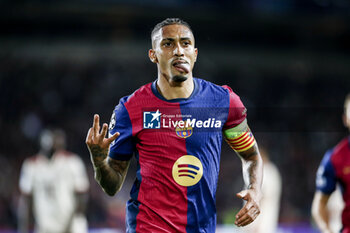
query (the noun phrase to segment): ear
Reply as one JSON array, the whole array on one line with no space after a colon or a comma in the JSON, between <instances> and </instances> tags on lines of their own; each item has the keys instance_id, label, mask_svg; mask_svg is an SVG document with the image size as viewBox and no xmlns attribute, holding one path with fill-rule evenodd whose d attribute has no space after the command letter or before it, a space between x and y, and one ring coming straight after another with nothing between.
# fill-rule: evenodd
<instances>
[{"instance_id":1,"label":"ear","mask_svg":"<svg viewBox=\"0 0 350 233\"><path fill-rule=\"evenodd\" d=\"M151 62L156 63L158 63L158 61L154 50L153 49L149 49L149 50L148 54L151 61Z\"/></svg>"},{"instance_id":2,"label":"ear","mask_svg":"<svg viewBox=\"0 0 350 233\"><path fill-rule=\"evenodd\" d=\"M196 47L195 49L195 57L194 62L198 61L197 60L198 53L198 49Z\"/></svg>"}]
</instances>

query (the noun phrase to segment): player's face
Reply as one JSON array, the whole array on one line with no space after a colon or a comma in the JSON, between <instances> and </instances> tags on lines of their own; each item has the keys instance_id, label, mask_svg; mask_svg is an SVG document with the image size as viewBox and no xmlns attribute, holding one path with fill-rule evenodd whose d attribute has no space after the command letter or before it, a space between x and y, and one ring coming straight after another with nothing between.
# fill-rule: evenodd
<instances>
[{"instance_id":1,"label":"player's face","mask_svg":"<svg viewBox=\"0 0 350 233\"><path fill-rule=\"evenodd\" d=\"M157 63L160 74L170 81L178 82L182 82L186 80L190 77L192 77L192 70L197 57L197 50L194 46L194 37L190 29L183 25L173 24L175 25L169 25L162 28L153 36L152 40L152 44L153 48L149 51L149 55L152 62Z\"/></svg>"},{"instance_id":2,"label":"player's face","mask_svg":"<svg viewBox=\"0 0 350 233\"><path fill-rule=\"evenodd\" d=\"M46 152L50 151L52 148L54 143L53 136L52 132L48 130L44 130L46 131L43 131L40 137L40 143L41 149L45 151Z\"/></svg>"}]
</instances>

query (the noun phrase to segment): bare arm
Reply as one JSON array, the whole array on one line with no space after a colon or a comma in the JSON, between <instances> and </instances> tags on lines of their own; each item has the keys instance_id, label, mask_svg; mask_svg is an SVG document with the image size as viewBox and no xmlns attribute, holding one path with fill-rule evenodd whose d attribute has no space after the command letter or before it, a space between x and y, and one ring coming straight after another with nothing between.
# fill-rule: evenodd
<instances>
[{"instance_id":1,"label":"bare arm","mask_svg":"<svg viewBox=\"0 0 350 233\"><path fill-rule=\"evenodd\" d=\"M238 226L245 226L249 224L254 221L259 214L260 210L259 203L262 195L261 192L262 179L263 175L262 169L263 165L256 142L255 145L249 149L245 151L238 153L242 161L243 178L247 188L248 189L244 190L237 194L237 198L238 197L246 201L245 205L243 207L236 216L235 224Z\"/></svg>"},{"instance_id":2,"label":"bare arm","mask_svg":"<svg viewBox=\"0 0 350 233\"><path fill-rule=\"evenodd\" d=\"M130 162L131 161L125 161L115 160L111 158L107 158L103 163L98 166L94 166L95 176L96 180L107 194L112 196L120 190L125 179L126 175Z\"/></svg>"},{"instance_id":3,"label":"bare arm","mask_svg":"<svg viewBox=\"0 0 350 233\"><path fill-rule=\"evenodd\" d=\"M328 221L329 211L328 213L327 205L330 195L325 194L320 191L316 191L316 192L313 199L312 206L312 215L318 227L322 233L332 233Z\"/></svg>"},{"instance_id":4,"label":"bare arm","mask_svg":"<svg viewBox=\"0 0 350 233\"><path fill-rule=\"evenodd\" d=\"M116 133L109 138L106 138L107 130L108 127L107 124L103 124L102 130L100 134L99 116L95 114L92 128L89 129L86 140L87 145L90 153L90 157L94 168L95 174L95 178L102 188L107 194L112 196L121 189L123 183L130 163L130 161L121 161L113 159L108 157L109 147L112 142L119 136L119 132Z\"/></svg>"}]
</instances>

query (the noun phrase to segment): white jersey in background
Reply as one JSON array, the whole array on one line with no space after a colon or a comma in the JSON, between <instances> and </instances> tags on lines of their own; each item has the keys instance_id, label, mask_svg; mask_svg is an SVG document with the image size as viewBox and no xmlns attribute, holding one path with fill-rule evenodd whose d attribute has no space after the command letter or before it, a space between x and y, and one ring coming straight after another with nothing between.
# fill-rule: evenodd
<instances>
[{"instance_id":1,"label":"white jersey in background","mask_svg":"<svg viewBox=\"0 0 350 233\"><path fill-rule=\"evenodd\" d=\"M242 227L240 232L245 233L277 233L279 215L280 205L280 200L282 188L282 183L281 176L276 166L271 162L264 162L263 177L262 192L263 196L260 203L260 208L261 212L257 219L246 227Z\"/></svg>"},{"instance_id":2,"label":"white jersey in background","mask_svg":"<svg viewBox=\"0 0 350 233\"><path fill-rule=\"evenodd\" d=\"M65 151L57 151L50 160L42 155L37 155L24 161L22 166L19 185L22 193L28 195L32 195L33 199L34 218L36 222L35 231L39 233L61 233L67 230L73 233L87 233L87 222L85 216L78 216L74 213L76 204L75 195L77 193L87 192L89 187L89 183L84 164L78 156L72 153ZM71 223L70 227L67 226Z\"/></svg>"}]
</instances>

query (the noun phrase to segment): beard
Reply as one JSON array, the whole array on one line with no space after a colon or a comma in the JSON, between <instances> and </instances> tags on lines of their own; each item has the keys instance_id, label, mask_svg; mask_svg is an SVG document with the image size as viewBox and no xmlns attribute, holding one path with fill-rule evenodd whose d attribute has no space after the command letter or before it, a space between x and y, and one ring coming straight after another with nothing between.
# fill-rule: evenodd
<instances>
[{"instance_id":1,"label":"beard","mask_svg":"<svg viewBox=\"0 0 350 233\"><path fill-rule=\"evenodd\" d=\"M181 83L187 80L187 77L185 76L180 75L176 75L172 77L172 80L177 83Z\"/></svg>"}]
</instances>

